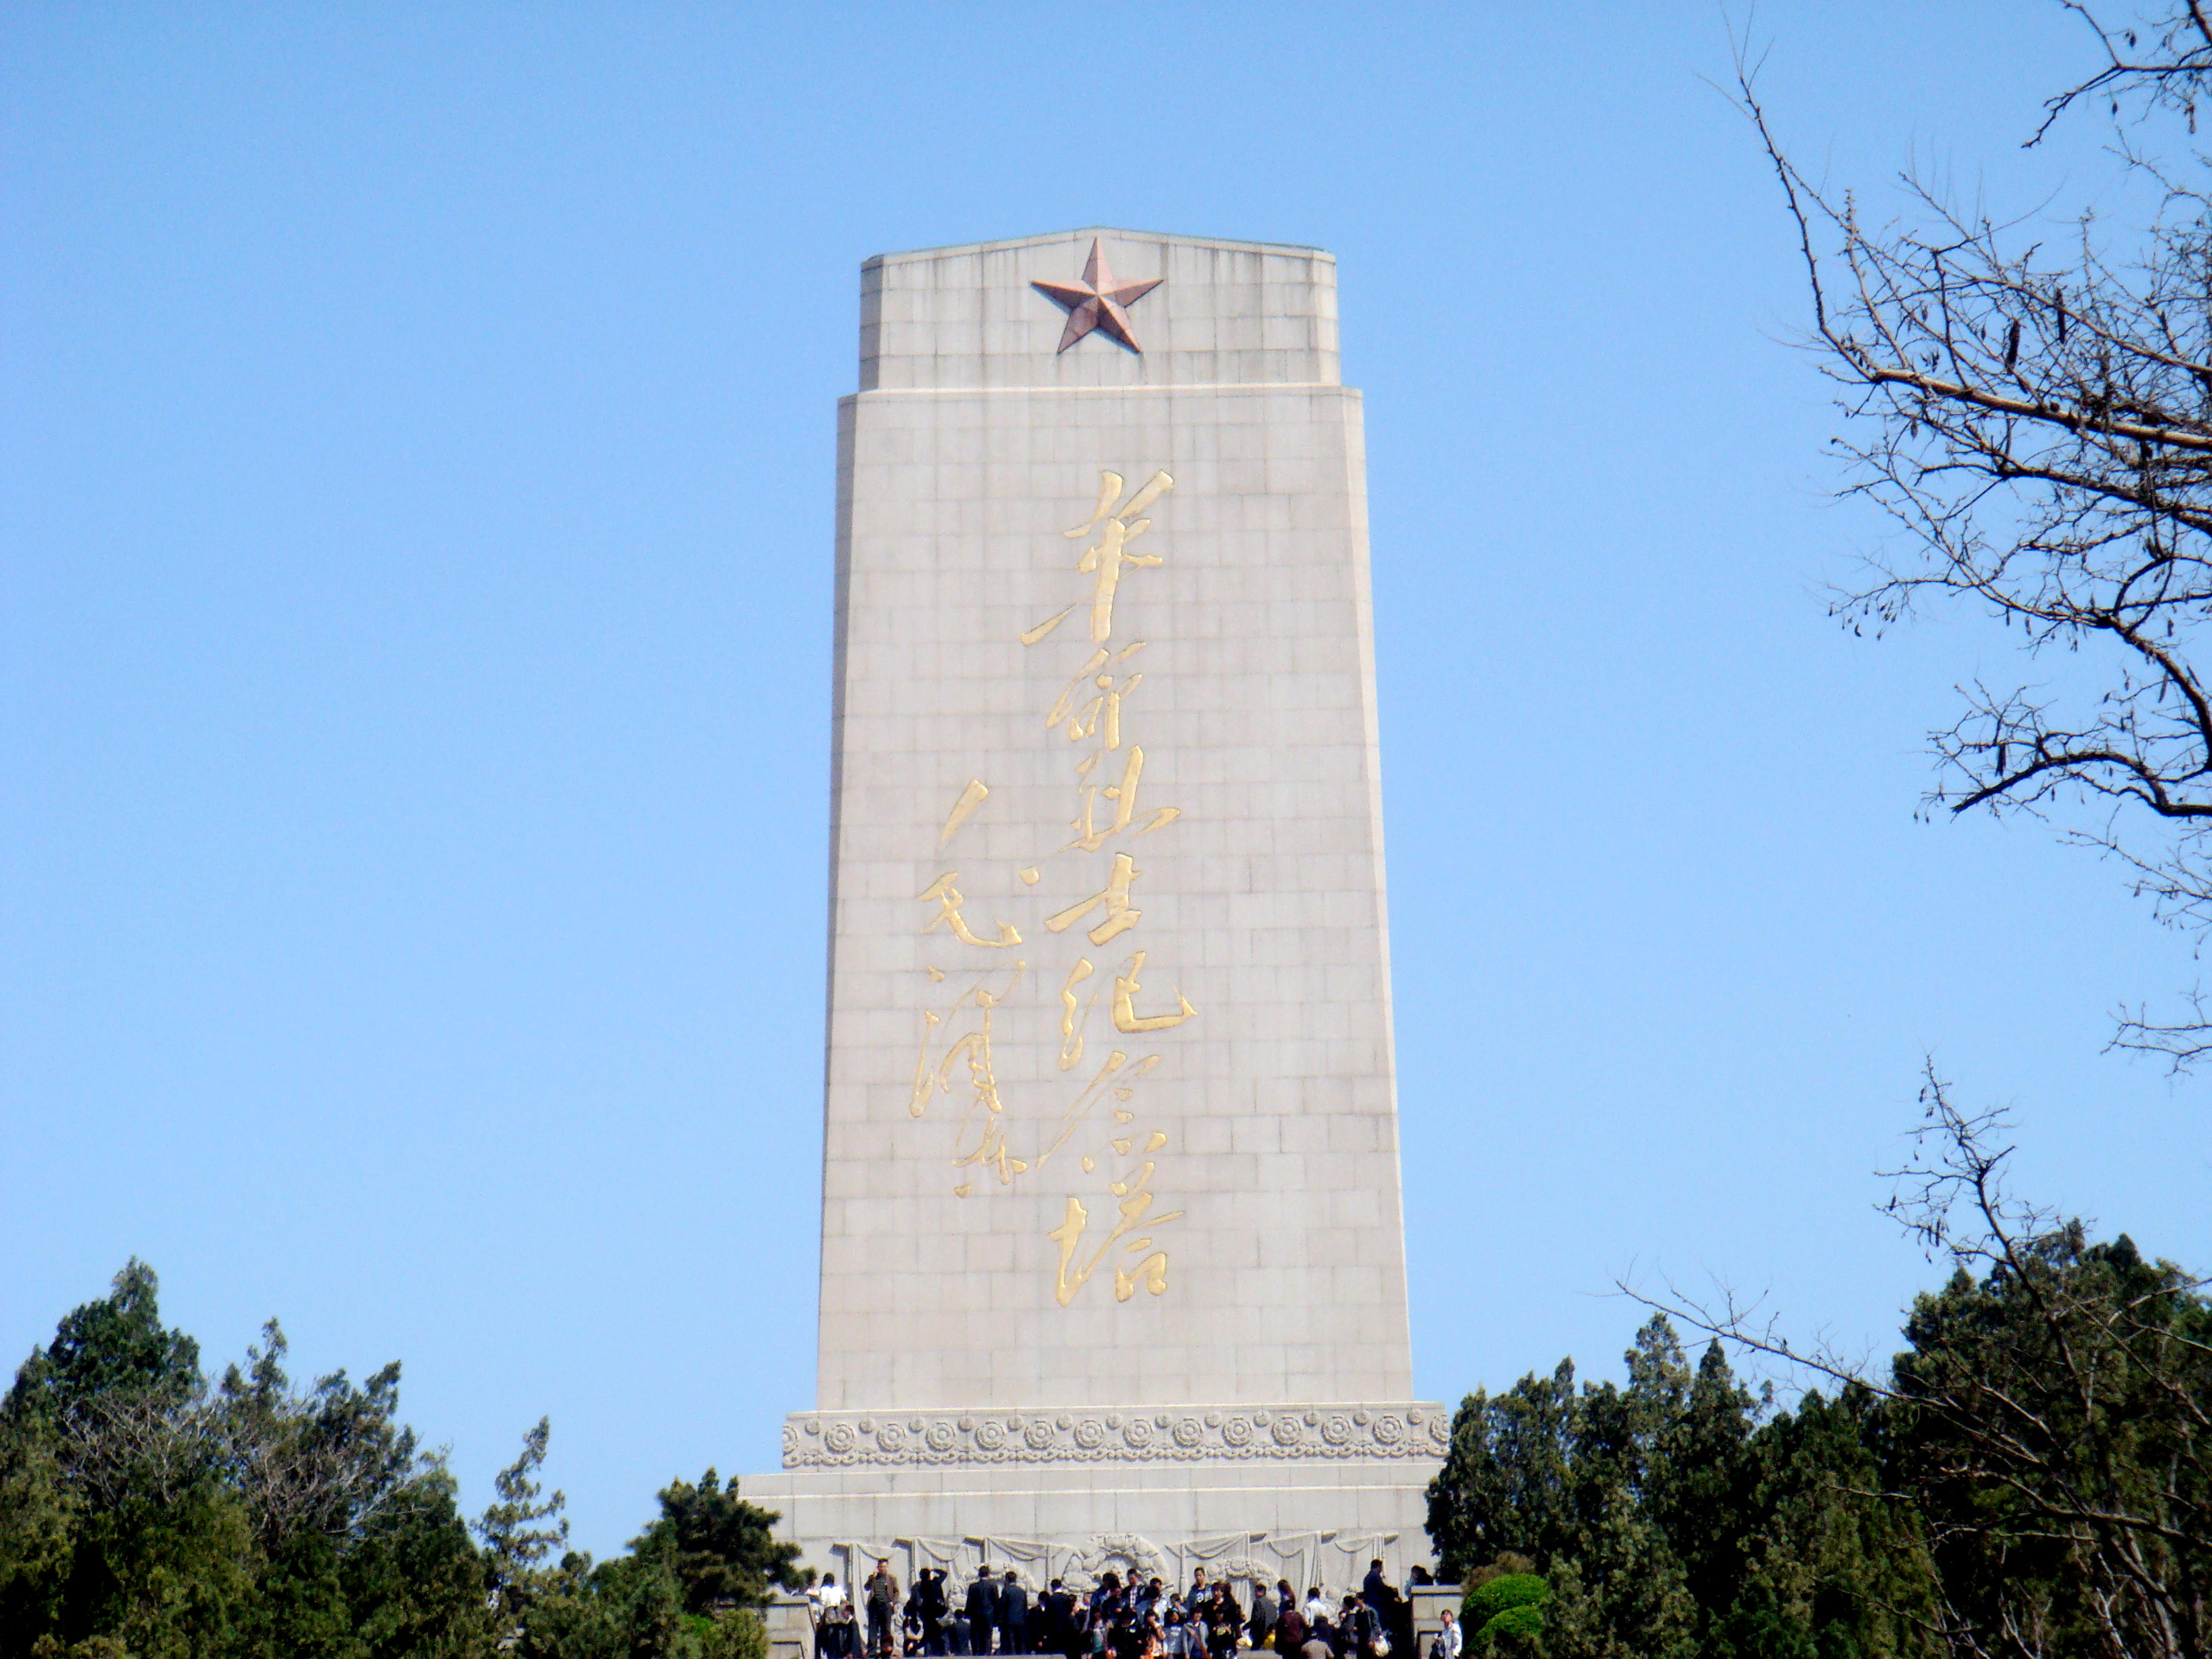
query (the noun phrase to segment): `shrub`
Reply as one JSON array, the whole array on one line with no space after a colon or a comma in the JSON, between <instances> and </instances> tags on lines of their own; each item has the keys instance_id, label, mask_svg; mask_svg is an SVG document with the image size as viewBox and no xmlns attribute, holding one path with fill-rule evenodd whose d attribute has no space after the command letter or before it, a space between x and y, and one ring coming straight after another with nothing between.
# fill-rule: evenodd
<instances>
[{"instance_id":1,"label":"shrub","mask_svg":"<svg viewBox=\"0 0 2212 1659\"><path fill-rule=\"evenodd\" d=\"M1546 1578L1528 1571L1507 1571L1475 1583L1465 1596L1463 1618L1469 1655L1512 1654L1541 1648L1542 1606L1551 1596Z\"/></svg>"},{"instance_id":2,"label":"shrub","mask_svg":"<svg viewBox=\"0 0 2212 1659\"><path fill-rule=\"evenodd\" d=\"M1546 1578L1532 1572L1505 1573L1475 1584L1468 1593L1463 1602L1462 1620L1469 1631L1480 1631L1492 1620L1508 1611L1534 1607L1548 1599L1550 1592Z\"/></svg>"},{"instance_id":3,"label":"shrub","mask_svg":"<svg viewBox=\"0 0 2212 1659\"><path fill-rule=\"evenodd\" d=\"M1529 1602L1504 1609L1487 1620L1475 1635L1475 1647L1478 1651L1508 1654L1540 1646L1543 1622L1541 1603Z\"/></svg>"}]
</instances>

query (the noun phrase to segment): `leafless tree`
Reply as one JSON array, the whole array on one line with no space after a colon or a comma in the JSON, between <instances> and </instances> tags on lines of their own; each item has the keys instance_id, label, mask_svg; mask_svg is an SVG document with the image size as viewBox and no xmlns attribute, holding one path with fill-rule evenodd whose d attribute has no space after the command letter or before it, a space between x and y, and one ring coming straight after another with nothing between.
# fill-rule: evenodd
<instances>
[{"instance_id":1,"label":"leafless tree","mask_svg":"<svg viewBox=\"0 0 2212 1659\"><path fill-rule=\"evenodd\" d=\"M1963 600L2016 629L2039 679L1961 686L1959 718L1930 735L1939 767L1929 809L2035 815L2122 862L2160 920L2203 939L2212 932L2212 684L2201 664L2212 604L2212 170L2191 142L2179 162L2150 155L2141 141L2170 117L2194 135L2196 100L2212 74L2212 16L2198 0L2175 0L2135 26L2113 26L2078 0L2066 2L2093 33L2102 66L2047 101L2030 146L2076 106L2101 106L2127 174L2158 206L2131 231L2082 215L2054 245L1981 213L1962 211L1908 173L1902 214L1876 223L1853 195L1817 188L1779 143L1755 88L1755 66L1738 51L1737 91L1784 191L1810 287L1814 325L1805 340L1838 386L1847 434L1835 441L1852 479L1844 493L1876 503L1904 532L1835 602L1839 617L1879 632L1933 598ZM2123 1006L2113 1046L2163 1054L2178 1072L2212 1053L2212 1003L2196 990L2189 1017L2163 1023Z\"/></svg>"},{"instance_id":2,"label":"leafless tree","mask_svg":"<svg viewBox=\"0 0 2212 1659\"><path fill-rule=\"evenodd\" d=\"M59 1462L67 1482L96 1509L112 1510L133 1500L164 1506L174 1503L211 1472L207 1431L213 1415L204 1396L180 1401L146 1391L102 1396L66 1407L58 1415Z\"/></svg>"},{"instance_id":3,"label":"leafless tree","mask_svg":"<svg viewBox=\"0 0 2212 1659\"><path fill-rule=\"evenodd\" d=\"M240 1493L264 1547L273 1550L301 1534L317 1530L334 1539L359 1535L436 1462L419 1453L414 1434L394 1425L399 1367L390 1364L357 1387L342 1371L320 1379L305 1394L294 1389L282 1366L287 1339L272 1320L243 1368L233 1365L213 1389L197 1381L189 1390L109 1390L65 1408L58 1414L59 1457L66 1480L95 1507L174 1503L202 1481L220 1481Z\"/></svg>"},{"instance_id":4,"label":"leafless tree","mask_svg":"<svg viewBox=\"0 0 2212 1659\"><path fill-rule=\"evenodd\" d=\"M216 1391L210 1428L232 1483L246 1499L266 1547L309 1529L335 1538L360 1534L397 1498L423 1464L413 1431L395 1423L400 1365L390 1363L356 1388L343 1371L321 1378L306 1393L295 1392L281 1364L289 1346L276 1321L264 1325L261 1346L249 1348L247 1366L229 1368Z\"/></svg>"}]
</instances>

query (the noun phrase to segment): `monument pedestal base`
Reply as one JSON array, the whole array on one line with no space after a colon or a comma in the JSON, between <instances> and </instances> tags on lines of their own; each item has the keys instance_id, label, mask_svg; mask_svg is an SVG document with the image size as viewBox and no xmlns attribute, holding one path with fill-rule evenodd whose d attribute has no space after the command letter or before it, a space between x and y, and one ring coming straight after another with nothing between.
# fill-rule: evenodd
<instances>
[{"instance_id":1,"label":"monument pedestal base","mask_svg":"<svg viewBox=\"0 0 2212 1659\"><path fill-rule=\"evenodd\" d=\"M1356 1587L1378 1556L1392 1582L1402 1584L1411 1566L1433 1562L1425 1529L1427 1484L1439 1468L1450 1419L1440 1405L1415 1404L902 1413L806 1413L787 1419L786 1470L743 1480L746 1500L780 1512L779 1535L801 1545L808 1565L852 1583L886 1557L904 1585L920 1566L941 1567L963 1582L985 1560L1042 1587L1054 1577L1086 1589L1107 1570L1185 1584L1201 1565L1212 1578L1290 1580L1302 1592L1317 1584L1336 1597Z\"/></svg>"}]
</instances>

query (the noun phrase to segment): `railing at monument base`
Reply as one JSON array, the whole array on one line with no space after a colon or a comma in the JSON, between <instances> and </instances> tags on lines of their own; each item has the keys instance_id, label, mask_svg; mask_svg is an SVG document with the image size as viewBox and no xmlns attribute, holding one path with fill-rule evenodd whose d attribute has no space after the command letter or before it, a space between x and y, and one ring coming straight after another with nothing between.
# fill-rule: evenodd
<instances>
[{"instance_id":1,"label":"railing at monument base","mask_svg":"<svg viewBox=\"0 0 2212 1659\"><path fill-rule=\"evenodd\" d=\"M814 1637L810 1603L805 1596L774 1593L762 1614L768 1639L768 1659L813 1659Z\"/></svg>"}]
</instances>

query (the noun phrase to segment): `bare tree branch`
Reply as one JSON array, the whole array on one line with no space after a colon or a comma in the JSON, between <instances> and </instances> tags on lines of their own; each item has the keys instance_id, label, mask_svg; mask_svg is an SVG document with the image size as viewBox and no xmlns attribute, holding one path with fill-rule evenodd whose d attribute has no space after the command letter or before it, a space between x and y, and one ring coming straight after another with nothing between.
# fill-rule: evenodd
<instances>
[{"instance_id":1,"label":"bare tree branch","mask_svg":"<svg viewBox=\"0 0 2212 1659\"><path fill-rule=\"evenodd\" d=\"M2163 206L2139 233L2118 235L2085 214L2057 248L1982 214L1961 214L1908 173L1899 218L1870 224L1853 195L1832 196L1806 179L1776 136L1740 40L1735 99L1754 128L1795 226L1813 313L1805 343L1837 387L1846 433L1833 447L1851 476L1843 493L1877 506L1903 533L1832 605L1847 624L1883 631L1932 597L1964 602L2019 633L2021 651L2046 672L2042 684L1960 686L1962 715L1929 737L1939 767L1928 808L2064 817L2069 839L2121 859L2160 921L2203 938L2212 918L2212 685L2202 664L2212 611L2212 209L2197 155L2180 179L2125 144L2123 164L2154 184ZM2146 24L2117 27L2070 0L2100 45L2104 66L2049 102L2033 144L2069 108L2103 97L2113 113L2179 112L2193 123L2196 95L2212 70L2212 28L2201 0L2172 0ZM2141 1011L2123 1019L2113 1047L2160 1054L2179 1071L2206 1054L2212 1036L2201 1017L2163 1026Z\"/></svg>"},{"instance_id":2,"label":"bare tree branch","mask_svg":"<svg viewBox=\"0 0 2212 1659\"><path fill-rule=\"evenodd\" d=\"M213 1390L198 1382L187 1395L110 1390L58 1413L64 1478L94 1504L110 1509L129 1503L172 1504L203 1481L228 1485L243 1497L264 1547L274 1549L302 1533L318 1532L334 1539L360 1536L433 1462L419 1454L413 1431L394 1425L399 1367L390 1364L357 1389L342 1372L320 1379L306 1395L294 1391L282 1367L286 1339L273 1320L264 1329L262 1346L249 1349L247 1369L234 1366Z\"/></svg>"}]
</instances>

